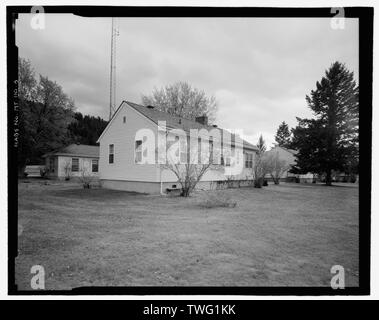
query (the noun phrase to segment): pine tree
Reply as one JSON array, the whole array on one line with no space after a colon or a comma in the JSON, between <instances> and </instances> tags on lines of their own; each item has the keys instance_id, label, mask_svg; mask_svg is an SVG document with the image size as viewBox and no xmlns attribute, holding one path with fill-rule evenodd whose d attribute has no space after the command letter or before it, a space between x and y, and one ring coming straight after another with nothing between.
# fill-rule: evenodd
<instances>
[{"instance_id":1,"label":"pine tree","mask_svg":"<svg viewBox=\"0 0 379 320\"><path fill-rule=\"evenodd\" d=\"M278 128L276 133L275 140L280 147L289 148L290 148L291 142L291 134L288 125L283 121Z\"/></svg>"},{"instance_id":2,"label":"pine tree","mask_svg":"<svg viewBox=\"0 0 379 320\"><path fill-rule=\"evenodd\" d=\"M315 115L315 119L298 119L299 124L293 131L294 136L293 143L298 152L296 165L293 171L301 173L309 172L325 174L325 180L327 185L331 185L333 170L352 172L358 170L359 147L358 125L359 117L359 89L354 80L354 74L347 69L343 63L335 62L326 72L321 81L316 83L316 90L312 90L309 96L306 96L306 100L309 106Z\"/></svg>"},{"instance_id":3,"label":"pine tree","mask_svg":"<svg viewBox=\"0 0 379 320\"><path fill-rule=\"evenodd\" d=\"M83 114L77 111L74 116L74 121L69 124L68 128L72 142L77 143L89 145L97 145L97 140L105 128L107 126L108 122L99 117L96 117L88 115L83 116Z\"/></svg>"},{"instance_id":4,"label":"pine tree","mask_svg":"<svg viewBox=\"0 0 379 320\"><path fill-rule=\"evenodd\" d=\"M266 144L264 140L262 135L260 135L259 139L257 144L258 152L259 155L263 155L263 154L266 150Z\"/></svg>"}]
</instances>

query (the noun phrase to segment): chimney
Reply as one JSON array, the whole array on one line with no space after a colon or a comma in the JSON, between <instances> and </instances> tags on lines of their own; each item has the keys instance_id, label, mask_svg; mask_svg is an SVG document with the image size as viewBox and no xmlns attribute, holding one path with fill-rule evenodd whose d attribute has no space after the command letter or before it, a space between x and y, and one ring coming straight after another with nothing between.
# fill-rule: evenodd
<instances>
[{"instance_id":1,"label":"chimney","mask_svg":"<svg viewBox=\"0 0 379 320\"><path fill-rule=\"evenodd\" d=\"M197 122L204 125L208 125L208 117L205 115L197 117L195 119L196 123Z\"/></svg>"},{"instance_id":2,"label":"chimney","mask_svg":"<svg viewBox=\"0 0 379 320\"><path fill-rule=\"evenodd\" d=\"M145 106L149 109L154 109L155 107L151 105L150 105Z\"/></svg>"}]
</instances>

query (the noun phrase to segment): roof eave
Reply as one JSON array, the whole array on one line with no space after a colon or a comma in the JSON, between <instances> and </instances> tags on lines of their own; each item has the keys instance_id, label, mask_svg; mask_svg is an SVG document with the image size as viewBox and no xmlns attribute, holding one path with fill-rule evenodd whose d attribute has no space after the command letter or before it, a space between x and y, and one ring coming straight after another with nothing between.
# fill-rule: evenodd
<instances>
[{"instance_id":1,"label":"roof eave","mask_svg":"<svg viewBox=\"0 0 379 320\"><path fill-rule=\"evenodd\" d=\"M59 156L76 157L95 158L99 158L99 155L93 155L83 154L65 153L61 153L57 152L59 153L54 153L46 154L42 156L43 158L51 156Z\"/></svg>"}]
</instances>

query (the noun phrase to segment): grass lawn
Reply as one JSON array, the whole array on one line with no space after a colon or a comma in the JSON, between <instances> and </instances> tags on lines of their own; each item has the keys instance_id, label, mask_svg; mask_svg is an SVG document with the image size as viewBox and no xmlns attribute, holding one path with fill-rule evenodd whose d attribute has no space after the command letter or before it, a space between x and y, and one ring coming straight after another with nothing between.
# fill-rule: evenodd
<instances>
[{"instance_id":1,"label":"grass lawn","mask_svg":"<svg viewBox=\"0 0 379 320\"><path fill-rule=\"evenodd\" d=\"M205 193L199 193L189 198L177 198L137 194L101 189L82 189L77 185L51 182L48 186L37 182L19 183L19 255L16 261L16 279L19 289L30 290L30 267L37 264L45 267L45 289L68 289L80 286L295 286L329 286L331 277L330 268L334 265L341 265L345 268L346 286L357 286L359 282L358 259L358 187L346 184L330 187L319 185L292 184L270 185L262 189L245 188L220 191L230 196L238 205L234 208L205 208L201 205L204 201Z\"/></svg>"}]
</instances>

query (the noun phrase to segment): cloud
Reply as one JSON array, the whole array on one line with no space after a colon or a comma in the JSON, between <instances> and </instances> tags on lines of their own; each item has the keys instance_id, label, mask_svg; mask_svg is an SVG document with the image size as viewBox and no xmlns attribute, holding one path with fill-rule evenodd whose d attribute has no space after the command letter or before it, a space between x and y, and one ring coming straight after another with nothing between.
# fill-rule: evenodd
<instances>
[{"instance_id":1,"label":"cloud","mask_svg":"<svg viewBox=\"0 0 379 320\"><path fill-rule=\"evenodd\" d=\"M305 103L305 95L310 92L332 62L339 60L346 63L347 67L354 72L358 80L358 19L346 19L345 30L333 30L330 26L330 19L316 18L303 19L277 18L120 18L117 22L120 34L117 38L117 105L123 100L140 102L141 94L149 94L154 87L159 87L178 81L186 81L216 97L219 107L216 122L221 127L243 129L252 143L262 133L268 142L272 143L277 128L283 120L291 126L296 125L296 116L307 117L313 116ZM79 111L107 119L109 100L110 32L110 18L88 18L65 14L47 15L45 30L33 30L30 26L30 15L23 14L19 16L16 28L16 39L21 57L30 59L37 72L57 81L74 100Z\"/></svg>"}]
</instances>

